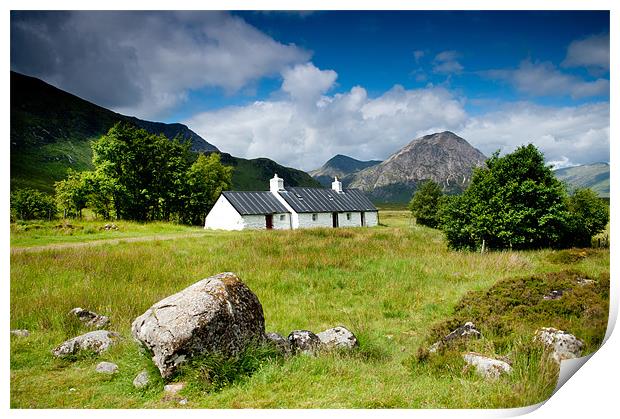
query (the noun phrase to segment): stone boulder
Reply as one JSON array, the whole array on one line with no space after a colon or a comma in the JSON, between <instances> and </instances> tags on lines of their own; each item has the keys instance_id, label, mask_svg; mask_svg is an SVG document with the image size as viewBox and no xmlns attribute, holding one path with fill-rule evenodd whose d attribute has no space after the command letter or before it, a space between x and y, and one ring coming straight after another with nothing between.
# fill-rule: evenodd
<instances>
[{"instance_id":1,"label":"stone boulder","mask_svg":"<svg viewBox=\"0 0 620 419\"><path fill-rule=\"evenodd\" d=\"M100 315L94 312L84 309L80 307L77 307L70 310L69 314L74 316L78 318L81 322L88 326L96 328L100 328L104 327L109 324L109 318L106 316Z\"/></svg>"},{"instance_id":2,"label":"stone boulder","mask_svg":"<svg viewBox=\"0 0 620 419\"><path fill-rule=\"evenodd\" d=\"M451 332L439 341L434 343L429 349L429 353L435 353L440 349L448 345L453 341L458 339L471 338L481 338L482 336L480 332L476 329L475 325L471 322L467 322L461 326Z\"/></svg>"},{"instance_id":3,"label":"stone boulder","mask_svg":"<svg viewBox=\"0 0 620 419\"><path fill-rule=\"evenodd\" d=\"M317 353L321 345L321 341L317 335L310 331L306 330L294 330L289 334L288 339L292 348L295 353L299 352L301 353L313 355Z\"/></svg>"},{"instance_id":4,"label":"stone boulder","mask_svg":"<svg viewBox=\"0 0 620 419\"><path fill-rule=\"evenodd\" d=\"M62 343L52 351L52 354L57 357L64 357L76 354L81 351L92 351L99 354L109 349L117 341L120 336L116 333L103 330L96 330L70 339Z\"/></svg>"},{"instance_id":5,"label":"stone boulder","mask_svg":"<svg viewBox=\"0 0 620 419\"><path fill-rule=\"evenodd\" d=\"M293 350L290 342L278 333L266 333L265 337L267 341L272 343L281 354L286 357L292 355Z\"/></svg>"},{"instance_id":6,"label":"stone boulder","mask_svg":"<svg viewBox=\"0 0 620 419\"><path fill-rule=\"evenodd\" d=\"M503 374L512 372L509 364L503 361L485 356L474 352L470 352L463 355L465 362L469 365L475 367L478 374L489 379L497 379Z\"/></svg>"},{"instance_id":7,"label":"stone boulder","mask_svg":"<svg viewBox=\"0 0 620 419\"><path fill-rule=\"evenodd\" d=\"M256 296L234 273L226 272L204 279L156 303L132 323L132 335L153 354L153 360L164 378L168 378L187 357L213 352L218 352L228 355L234 355L240 352L249 344L264 339L264 319L262 306Z\"/></svg>"},{"instance_id":8,"label":"stone boulder","mask_svg":"<svg viewBox=\"0 0 620 419\"><path fill-rule=\"evenodd\" d=\"M149 375L147 371L142 371L134 378L133 383L134 387L138 389L142 389L147 387L150 383L150 379Z\"/></svg>"},{"instance_id":9,"label":"stone boulder","mask_svg":"<svg viewBox=\"0 0 620 419\"><path fill-rule=\"evenodd\" d=\"M96 367L96 372L100 373L109 374L114 374L118 372L118 367L115 363L107 362L103 361L105 362L100 362Z\"/></svg>"},{"instance_id":10,"label":"stone boulder","mask_svg":"<svg viewBox=\"0 0 620 419\"><path fill-rule=\"evenodd\" d=\"M10 334L14 336L21 337L28 337L30 334L28 330L24 329L15 329L10 331Z\"/></svg>"},{"instance_id":11,"label":"stone boulder","mask_svg":"<svg viewBox=\"0 0 620 419\"><path fill-rule=\"evenodd\" d=\"M549 327L538 329L535 334L535 341L541 342L550 353L553 360L559 364L563 360L577 358L581 356L581 350L583 346L583 342L578 339L573 335L557 329Z\"/></svg>"},{"instance_id":12,"label":"stone boulder","mask_svg":"<svg viewBox=\"0 0 620 419\"><path fill-rule=\"evenodd\" d=\"M331 328L317 334L317 336L325 349L352 349L358 346L358 341L354 334L343 326L336 326L338 327Z\"/></svg>"}]
</instances>

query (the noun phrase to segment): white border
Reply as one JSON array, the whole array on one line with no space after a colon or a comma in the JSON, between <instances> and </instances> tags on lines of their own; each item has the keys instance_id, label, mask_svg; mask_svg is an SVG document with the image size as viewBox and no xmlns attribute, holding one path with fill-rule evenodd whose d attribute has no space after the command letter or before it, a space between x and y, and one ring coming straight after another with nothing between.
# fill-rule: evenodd
<instances>
[{"instance_id":1,"label":"white border","mask_svg":"<svg viewBox=\"0 0 620 419\"><path fill-rule=\"evenodd\" d=\"M428 10L611 10L611 66L613 75L617 73L618 64L618 29L620 25L617 1L605 0L582 0L542 1L538 0L506 1L472 0L414 1L383 0L379 2L334 0L328 1L238 0L205 2L182 0L166 2L160 0L144 1L99 0L88 2L69 0L51 2L7 0L3 2L1 58L4 63L5 73L1 80L3 95L1 116L4 130L4 153L0 153L2 204L0 208L0 219L8 220L9 172L9 80L10 56L9 50L10 24L10 10L80 9L157 10L196 10L200 9L227 10L393 10L401 9ZM617 406L620 344L617 332L610 335L608 340L575 375L545 403L530 415L538 418L559 416L568 417L609 417ZM536 408L531 407L522 409L490 410L384 410L380 412L364 410L246 410L242 411L228 410L183 410L182 415L188 417L231 417L251 415L257 418L271 418L275 416L309 417L335 415L345 418L379 414L383 416L450 417L497 417L520 415ZM7 410L9 405L9 277L9 224L5 221L1 226L3 232L0 265L3 280L1 328L5 338L0 340L1 372L0 409ZM618 131L614 122L619 120L618 109L614 101L610 99L611 173L612 214L618 207L617 172L614 165L618 155ZM5 412L15 417L33 417L53 415L76 417L86 414L94 418L108 418L111 412L104 410L93 411L75 410L12 410ZM612 286L609 333L618 315L618 298L616 248L612 239L612 255L611 260ZM113 412L122 416L148 416L154 418L168 418L177 412L173 410L125 410ZM616 218L612 215L611 234L613 238L619 237ZM611 77L611 92L618 93L615 77Z\"/></svg>"}]
</instances>

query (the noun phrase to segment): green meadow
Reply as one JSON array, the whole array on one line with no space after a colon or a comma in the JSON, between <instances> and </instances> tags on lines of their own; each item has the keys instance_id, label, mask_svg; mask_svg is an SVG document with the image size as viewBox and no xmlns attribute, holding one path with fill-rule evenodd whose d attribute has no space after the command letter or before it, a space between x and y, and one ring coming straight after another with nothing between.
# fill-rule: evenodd
<instances>
[{"instance_id":1,"label":"green meadow","mask_svg":"<svg viewBox=\"0 0 620 419\"><path fill-rule=\"evenodd\" d=\"M380 211L380 226L372 228L215 232L170 224L116 223L119 230L102 231L103 221L69 221L71 229L60 221L11 225L10 329L29 329L30 337L11 337L10 375L10 404L15 408L485 408L518 407L541 402L552 394L559 370L533 341L534 330L544 325L569 331L584 341L584 354L594 351L602 341L607 323L609 279L609 249L516 251L477 253L448 251L442 232L413 224L406 210L390 209ZM256 351L230 365L225 362L187 365L173 380L189 384L181 394L189 400L184 407L164 396L163 383L151 361L131 338L130 323L157 301L201 279L225 271L235 272L257 295L263 307L267 330L287 336L292 329L306 329L318 332L340 324L356 333L361 346L352 353L323 353L316 356L298 355L285 359ZM80 306L111 317L109 329L121 333L121 342L99 357L84 355L72 361L53 359L50 351L61 342L89 330L67 315L71 308ZM467 349L511 361L513 373L490 382L467 368L460 354ZM455 324L472 319L484 338L465 342L438 355L429 355L425 349ZM143 369L149 370L152 383L144 390L134 389L132 379ZM115 362L121 371L113 376L95 373L95 365L101 361ZM542 295L557 287L568 291L558 300L542 300ZM53 247L63 243L82 243L87 241L93 245L74 247ZM576 285L577 278L589 278L595 282L583 287ZM139 237L141 241L124 240Z\"/></svg>"}]
</instances>

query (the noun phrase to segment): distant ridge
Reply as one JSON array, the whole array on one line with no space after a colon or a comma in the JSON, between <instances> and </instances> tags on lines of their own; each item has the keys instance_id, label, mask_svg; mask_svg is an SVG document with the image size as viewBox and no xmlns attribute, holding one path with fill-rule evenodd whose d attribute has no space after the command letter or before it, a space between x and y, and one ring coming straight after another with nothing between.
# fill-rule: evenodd
<instances>
[{"instance_id":1,"label":"distant ridge","mask_svg":"<svg viewBox=\"0 0 620 419\"><path fill-rule=\"evenodd\" d=\"M589 188L596 192L599 196L608 198L610 195L610 167L608 163L601 162L571 167L554 170L557 178L566 183L570 190L577 188Z\"/></svg>"},{"instance_id":2,"label":"distant ridge","mask_svg":"<svg viewBox=\"0 0 620 419\"><path fill-rule=\"evenodd\" d=\"M369 194L374 201L385 202L406 202L410 199L420 182L427 180L432 180L441 185L445 193L460 193L469 185L473 168L484 164L486 156L471 145L464 139L449 131L428 135L415 139L381 163L358 172L346 179L349 186L361 189Z\"/></svg>"},{"instance_id":3,"label":"distant ridge","mask_svg":"<svg viewBox=\"0 0 620 419\"><path fill-rule=\"evenodd\" d=\"M343 178L366 168L374 166L382 162L378 160L362 161L341 154L337 154L326 162L321 168L308 172L313 178L326 187L331 187L331 183L335 177Z\"/></svg>"}]
</instances>

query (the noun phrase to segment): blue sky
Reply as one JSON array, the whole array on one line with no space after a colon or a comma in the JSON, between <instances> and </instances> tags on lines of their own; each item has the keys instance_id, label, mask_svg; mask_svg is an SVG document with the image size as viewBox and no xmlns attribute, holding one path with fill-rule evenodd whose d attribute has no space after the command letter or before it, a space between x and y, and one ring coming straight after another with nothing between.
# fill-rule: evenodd
<instances>
[{"instance_id":1,"label":"blue sky","mask_svg":"<svg viewBox=\"0 0 620 419\"><path fill-rule=\"evenodd\" d=\"M442 12L435 11L279 13L279 12L83 12L11 13L11 68L38 77L77 95L120 112L152 120L184 123L224 151L243 157L269 157L281 163L312 170L337 152L361 159L383 159L418 136L446 128L458 133L487 155L498 149L505 152L530 141L542 148L548 160L559 166L609 160L609 13L592 11L476 11Z\"/></svg>"}]
</instances>

